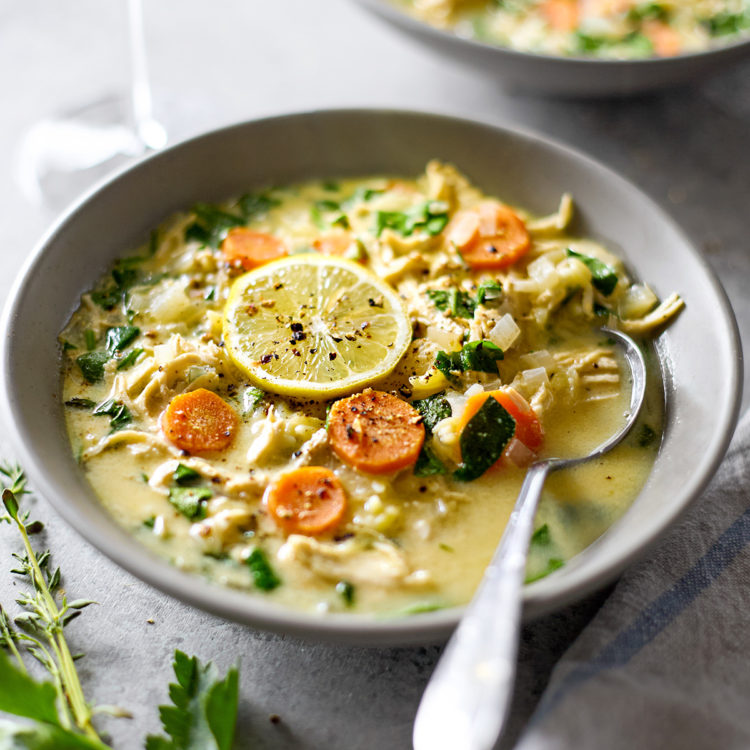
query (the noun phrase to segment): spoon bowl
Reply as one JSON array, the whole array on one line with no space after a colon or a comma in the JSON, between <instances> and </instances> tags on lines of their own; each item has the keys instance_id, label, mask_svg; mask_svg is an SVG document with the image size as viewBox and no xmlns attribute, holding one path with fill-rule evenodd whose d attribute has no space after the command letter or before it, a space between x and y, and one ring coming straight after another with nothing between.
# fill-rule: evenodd
<instances>
[{"instance_id":1,"label":"spoon bowl","mask_svg":"<svg viewBox=\"0 0 750 750\"><path fill-rule=\"evenodd\" d=\"M646 387L646 367L643 355L634 341L622 332L604 327L600 330L622 345L631 376L631 395L626 419L620 430L586 456L571 458L547 458L534 462L529 468L500 543L471 602L446 648L425 690L416 717L413 737L415 750L488 750L493 747L507 717L515 675L522 605L522 591L534 518L545 481L550 472L575 466L603 455L621 442L633 427L643 404Z\"/></svg>"}]
</instances>

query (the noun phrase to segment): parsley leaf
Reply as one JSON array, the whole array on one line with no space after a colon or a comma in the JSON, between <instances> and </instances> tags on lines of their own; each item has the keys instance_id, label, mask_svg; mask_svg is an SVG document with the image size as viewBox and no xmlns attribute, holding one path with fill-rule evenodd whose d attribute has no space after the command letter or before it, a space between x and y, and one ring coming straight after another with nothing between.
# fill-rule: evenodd
<instances>
[{"instance_id":1,"label":"parsley leaf","mask_svg":"<svg viewBox=\"0 0 750 750\"><path fill-rule=\"evenodd\" d=\"M123 428L132 421L132 416L127 407L122 402L112 399L108 399L95 407L91 414L96 416L107 415L111 417L110 422L110 426L113 432Z\"/></svg>"},{"instance_id":2,"label":"parsley leaf","mask_svg":"<svg viewBox=\"0 0 750 750\"><path fill-rule=\"evenodd\" d=\"M566 251L567 257L575 257L585 264L592 274L592 285L607 297L614 291L618 281L617 273L615 268L597 258L578 253L568 248Z\"/></svg>"},{"instance_id":3,"label":"parsley leaf","mask_svg":"<svg viewBox=\"0 0 750 750\"><path fill-rule=\"evenodd\" d=\"M189 485L201 479L201 474L195 470L179 462L178 465L173 473L173 479L175 483L182 486Z\"/></svg>"},{"instance_id":4,"label":"parsley leaf","mask_svg":"<svg viewBox=\"0 0 750 750\"><path fill-rule=\"evenodd\" d=\"M378 237L384 229L389 228L404 236L409 236L416 231L423 231L432 236L440 233L448 223L448 208L446 204L440 201L429 201L423 204L413 207L404 212L390 211L377 211L375 232Z\"/></svg>"},{"instance_id":5,"label":"parsley leaf","mask_svg":"<svg viewBox=\"0 0 750 750\"><path fill-rule=\"evenodd\" d=\"M65 402L65 405L76 408L87 409L92 409L96 406L96 402L92 400L87 398L78 397L74 397Z\"/></svg>"},{"instance_id":6,"label":"parsley leaf","mask_svg":"<svg viewBox=\"0 0 750 750\"><path fill-rule=\"evenodd\" d=\"M255 548L251 553L246 562L250 570L255 586L264 591L269 591L275 589L281 582L271 566L264 552L259 548Z\"/></svg>"},{"instance_id":7,"label":"parsley leaf","mask_svg":"<svg viewBox=\"0 0 750 750\"><path fill-rule=\"evenodd\" d=\"M750 10L738 13L724 12L718 13L707 20L705 24L712 36L722 36L734 34L750 28Z\"/></svg>"},{"instance_id":8,"label":"parsley leaf","mask_svg":"<svg viewBox=\"0 0 750 750\"><path fill-rule=\"evenodd\" d=\"M340 595L347 607L351 607L353 605L355 596L355 589L354 585L347 581L342 580L337 583L335 588L337 593Z\"/></svg>"},{"instance_id":9,"label":"parsley leaf","mask_svg":"<svg viewBox=\"0 0 750 750\"><path fill-rule=\"evenodd\" d=\"M462 431L459 441L463 462L452 475L457 481L470 481L479 477L497 461L515 433L516 421L505 408L493 398L487 398L475 415L471 418Z\"/></svg>"},{"instance_id":10,"label":"parsley leaf","mask_svg":"<svg viewBox=\"0 0 750 750\"><path fill-rule=\"evenodd\" d=\"M481 305L499 299L502 295L502 285L499 281L493 280L488 280L479 285L477 292L477 303Z\"/></svg>"},{"instance_id":11,"label":"parsley leaf","mask_svg":"<svg viewBox=\"0 0 750 750\"><path fill-rule=\"evenodd\" d=\"M246 224L244 218L228 212L208 204L198 203L193 207L194 221L185 229L185 241L196 241L203 245L218 249L230 229Z\"/></svg>"},{"instance_id":12,"label":"parsley leaf","mask_svg":"<svg viewBox=\"0 0 750 750\"><path fill-rule=\"evenodd\" d=\"M205 504L213 495L212 491L208 488L180 487L172 487L169 491L168 500L178 511L190 520L198 520L205 518L206 512Z\"/></svg>"},{"instance_id":13,"label":"parsley leaf","mask_svg":"<svg viewBox=\"0 0 750 750\"><path fill-rule=\"evenodd\" d=\"M438 290L429 289L425 292L439 310L450 312L453 317L472 318L476 307L476 303L468 292L462 291L456 289Z\"/></svg>"},{"instance_id":14,"label":"parsley leaf","mask_svg":"<svg viewBox=\"0 0 750 750\"><path fill-rule=\"evenodd\" d=\"M544 524L534 531L530 540L530 544L545 546L550 544L551 538L548 524Z\"/></svg>"},{"instance_id":15,"label":"parsley leaf","mask_svg":"<svg viewBox=\"0 0 750 750\"><path fill-rule=\"evenodd\" d=\"M266 214L270 209L280 205L280 201L270 196L268 192L262 192L258 193L252 193L244 195L238 200L238 206L247 222L253 219Z\"/></svg>"},{"instance_id":16,"label":"parsley leaf","mask_svg":"<svg viewBox=\"0 0 750 750\"><path fill-rule=\"evenodd\" d=\"M59 721L56 706L56 689L51 683L35 681L27 674L18 669L2 649L0 649L0 701L0 710L15 715L37 720L51 724L59 725Z\"/></svg>"},{"instance_id":17,"label":"parsley leaf","mask_svg":"<svg viewBox=\"0 0 750 750\"><path fill-rule=\"evenodd\" d=\"M164 730L171 740L161 736L149 735L146 740L146 750L230 750L234 738L238 704L238 672L236 668L230 669L224 678L220 680L217 669L209 662L204 665L195 657L191 658L177 649L174 658L173 668L177 682L169 685L169 696L174 705L160 705L159 712Z\"/></svg>"}]
</instances>

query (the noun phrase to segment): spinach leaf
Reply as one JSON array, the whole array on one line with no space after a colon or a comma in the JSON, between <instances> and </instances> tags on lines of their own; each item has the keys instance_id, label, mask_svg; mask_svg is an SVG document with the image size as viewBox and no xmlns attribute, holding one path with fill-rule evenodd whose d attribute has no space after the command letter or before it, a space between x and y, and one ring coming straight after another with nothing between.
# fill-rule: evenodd
<instances>
[{"instance_id":1,"label":"spinach leaf","mask_svg":"<svg viewBox=\"0 0 750 750\"><path fill-rule=\"evenodd\" d=\"M352 195L341 203L342 208L348 210L354 207L359 203L364 202L368 202L375 196L384 192L384 190L370 188L358 187Z\"/></svg>"},{"instance_id":2,"label":"spinach leaf","mask_svg":"<svg viewBox=\"0 0 750 750\"><path fill-rule=\"evenodd\" d=\"M274 589L282 583L271 566L264 552L259 548L255 548L251 553L246 562L250 570L255 586L264 591L269 591Z\"/></svg>"},{"instance_id":3,"label":"spinach leaf","mask_svg":"<svg viewBox=\"0 0 750 750\"><path fill-rule=\"evenodd\" d=\"M122 402L112 399L108 399L94 408L92 414L97 416L106 415L110 416L110 426L113 432L123 428L132 421L132 416L127 408Z\"/></svg>"},{"instance_id":4,"label":"spinach leaf","mask_svg":"<svg viewBox=\"0 0 750 750\"><path fill-rule=\"evenodd\" d=\"M462 291L455 289L449 289L445 290L427 290L426 294L440 311L448 311L454 317L472 318L476 307L476 303L468 292Z\"/></svg>"},{"instance_id":5,"label":"spinach leaf","mask_svg":"<svg viewBox=\"0 0 750 750\"><path fill-rule=\"evenodd\" d=\"M482 305L501 298L502 294L502 285L499 281L493 280L488 280L479 285L477 292L477 303Z\"/></svg>"},{"instance_id":6,"label":"spinach leaf","mask_svg":"<svg viewBox=\"0 0 750 750\"><path fill-rule=\"evenodd\" d=\"M65 405L76 408L87 409L92 409L96 406L96 402L87 398L75 397L65 402Z\"/></svg>"},{"instance_id":7,"label":"spinach leaf","mask_svg":"<svg viewBox=\"0 0 750 750\"><path fill-rule=\"evenodd\" d=\"M137 348L129 351L120 361L116 369L118 370L123 370L128 368L134 364L138 358L145 350L141 348Z\"/></svg>"},{"instance_id":8,"label":"spinach leaf","mask_svg":"<svg viewBox=\"0 0 750 750\"><path fill-rule=\"evenodd\" d=\"M722 36L734 34L750 28L750 10L736 13L726 12L721 12L708 19L705 23L711 36Z\"/></svg>"},{"instance_id":9,"label":"spinach leaf","mask_svg":"<svg viewBox=\"0 0 750 750\"><path fill-rule=\"evenodd\" d=\"M444 396L444 392L441 392L424 399L412 401L412 405L422 416L422 421L427 431L431 432L436 424L443 419L450 417L453 413L450 404Z\"/></svg>"},{"instance_id":10,"label":"spinach leaf","mask_svg":"<svg viewBox=\"0 0 750 750\"><path fill-rule=\"evenodd\" d=\"M423 445L413 469L414 476L430 476L447 473L447 469L440 459L435 454L430 445Z\"/></svg>"},{"instance_id":11,"label":"spinach leaf","mask_svg":"<svg viewBox=\"0 0 750 750\"><path fill-rule=\"evenodd\" d=\"M140 329L136 327L127 325L129 326L119 326L108 328L106 336L106 349L110 356L112 356L123 349L135 338L140 334Z\"/></svg>"},{"instance_id":12,"label":"spinach leaf","mask_svg":"<svg viewBox=\"0 0 750 750\"><path fill-rule=\"evenodd\" d=\"M628 11L628 20L635 22L647 20L667 20L669 13L666 7L660 3L656 2L645 2L637 5Z\"/></svg>"},{"instance_id":13,"label":"spinach leaf","mask_svg":"<svg viewBox=\"0 0 750 750\"><path fill-rule=\"evenodd\" d=\"M503 451L514 435L516 427L515 419L493 398L487 398L475 415L471 418L462 431L459 441L463 462L452 475L457 481L470 481L479 477L499 459Z\"/></svg>"},{"instance_id":14,"label":"spinach leaf","mask_svg":"<svg viewBox=\"0 0 750 750\"><path fill-rule=\"evenodd\" d=\"M171 740L162 736L148 735L145 745L146 750L230 750L233 743L237 717L239 684L237 668L231 668L223 679L219 678L218 672L211 662L203 664L195 657L191 658L177 649L174 656L173 668L177 682L169 685L169 696L173 705L159 705L159 713L163 728Z\"/></svg>"},{"instance_id":15,"label":"spinach leaf","mask_svg":"<svg viewBox=\"0 0 750 750\"><path fill-rule=\"evenodd\" d=\"M550 544L551 538L548 524L544 524L535 530L531 537L530 542L531 545L546 546Z\"/></svg>"},{"instance_id":16,"label":"spinach leaf","mask_svg":"<svg viewBox=\"0 0 750 750\"><path fill-rule=\"evenodd\" d=\"M104 351L95 351L93 352L87 352L78 356L75 361L80 369L83 376L89 383L95 383L101 381L104 375L104 368L111 355Z\"/></svg>"},{"instance_id":17,"label":"spinach leaf","mask_svg":"<svg viewBox=\"0 0 750 750\"><path fill-rule=\"evenodd\" d=\"M178 465L173 473L173 479L176 484L183 486L192 484L201 479L201 474L195 470L179 462Z\"/></svg>"},{"instance_id":18,"label":"spinach leaf","mask_svg":"<svg viewBox=\"0 0 750 750\"><path fill-rule=\"evenodd\" d=\"M579 253L568 248L566 251L567 257L575 257L585 264L592 274L592 285L606 296L609 296L614 290L618 282L617 272L613 267L597 258Z\"/></svg>"},{"instance_id":19,"label":"spinach leaf","mask_svg":"<svg viewBox=\"0 0 750 750\"><path fill-rule=\"evenodd\" d=\"M130 288L143 279L138 267L146 258L142 256L133 256L128 258L119 259L110 274L111 281L92 292L91 297L94 302L104 309L111 309L120 302L125 300L126 295Z\"/></svg>"},{"instance_id":20,"label":"spinach leaf","mask_svg":"<svg viewBox=\"0 0 750 750\"><path fill-rule=\"evenodd\" d=\"M178 487L170 487L168 499L171 504L182 514L190 520L198 520L205 518L206 512L205 503L214 495L209 488Z\"/></svg>"},{"instance_id":21,"label":"spinach leaf","mask_svg":"<svg viewBox=\"0 0 750 750\"><path fill-rule=\"evenodd\" d=\"M504 354L501 348L489 341L483 340L466 343L460 351L450 353L438 352L435 361L435 367L447 377L453 377L454 372L460 372L471 370L497 374L497 361L504 359Z\"/></svg>"},{"instance_id":22,"label":"spinach leaf","mask_svg":"<svg viewBox=\"0 0 750 750\"><path fill-rule=\"evenodd\" d=\"M335 588L337 593L340 595L347 607L351 607L353 605L355 597L355 589L354 585L347 581L342 580L337 583Z\"/></svg>"},{"instance_id":23,"label":"spinach leaf","mask_svg":"<svg viewBox=\"0 0 750 750\"><path fill-rule=\"evenodd\" d=\"M185 241L196 241L203 245L218 249L229 230L235 227L244 225L246 221L244 217L238 216L208 204L198 203L192 208L195 219L185 230Z\"/></svg>"}]
</instances>

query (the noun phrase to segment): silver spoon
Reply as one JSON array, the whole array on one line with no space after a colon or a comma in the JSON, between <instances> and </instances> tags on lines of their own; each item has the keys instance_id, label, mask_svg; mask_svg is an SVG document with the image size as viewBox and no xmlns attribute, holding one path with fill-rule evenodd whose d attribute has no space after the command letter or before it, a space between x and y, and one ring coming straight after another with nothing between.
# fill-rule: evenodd
<instances>
[{"instance_id":1,"label":"silver spoon","mask_svg":"<svg viewBox=\"0 0 750 750\"><path fill-rule=\"evenodd\" d=\"M415 750L488 750L494 746L507 718L514 685L522 605L522 595L528 550L535 514L546 477L552 471L577 465L600 456L619 444L635 423L643 402L646 384L645 364L642 353L630 337L618 331L603 327L602 331L621 343L631 372L632 389L626 422L618 432L586 456L572 459L548 458L533 463L529 468L501 541L470 604L446 648L425 690L415 720L413 740Z\"/></svg>"}]
</instances>

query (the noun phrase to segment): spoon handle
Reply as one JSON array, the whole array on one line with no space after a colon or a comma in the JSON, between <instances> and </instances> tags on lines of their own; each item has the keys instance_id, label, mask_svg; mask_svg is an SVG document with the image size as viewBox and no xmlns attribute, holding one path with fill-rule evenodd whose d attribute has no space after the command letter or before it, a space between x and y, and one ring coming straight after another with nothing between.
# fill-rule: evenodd
<instances>
[{"instance_id":1,"label":"spoon handle","mask_svg":"<svg viewBox=\"0 0 750 750\"><path fill-rule=\"evenodd\" d=\"M485 572L479 588L447 646L424 693L415 721L413 739L415 750L488 750L493 747L507 716L514 682L527 554L536 510L546 477L555 460L536 462L529 468L500 544Z\"/></svg>"}]
</instances>

